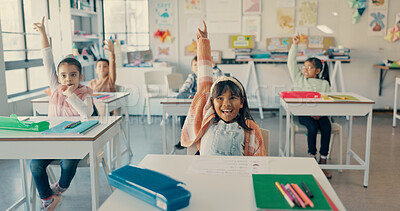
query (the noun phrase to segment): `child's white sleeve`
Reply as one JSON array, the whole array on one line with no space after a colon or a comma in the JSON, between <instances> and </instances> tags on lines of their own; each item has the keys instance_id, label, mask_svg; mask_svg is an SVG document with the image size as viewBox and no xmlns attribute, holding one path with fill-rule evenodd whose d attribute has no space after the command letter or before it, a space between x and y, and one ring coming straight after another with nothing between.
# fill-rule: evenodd
<instances>
[{"instance_id":1,"label":"child's white sleeve","mask_svg":"<svg viewBox=\"0 0 400 211\"><path fill-rule=\"evenodd\" d=\"M93 102L92 97L91 95L87 95L82 101L75 93L73 94L67 98L67 102L73 106L80 115L83 118L87 118L91 116L94 110L93 107Z\"/></svg>"},{"instance_id":2,"label":"child's white sleeve","mask_svg":"<svg viewBox=\"0 0 400 211\"><path fill-rule=\"evenodd\" d=\"M49 47L47 48L42 49L43 57L43 63L49 77L50 87L51 93L53 93L53 92L57 87L59 85L56 73L56 69L52 52L52 49Z\"/></svg>"}]
</instances>

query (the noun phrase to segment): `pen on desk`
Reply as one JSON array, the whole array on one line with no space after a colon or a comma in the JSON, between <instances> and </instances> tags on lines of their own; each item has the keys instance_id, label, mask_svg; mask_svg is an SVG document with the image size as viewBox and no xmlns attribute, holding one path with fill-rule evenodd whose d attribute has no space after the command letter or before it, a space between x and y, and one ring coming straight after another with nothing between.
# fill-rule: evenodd
<instances>
[{"instance_id":1,"label":"pen on desk","mask_svg":"<svg viewBox=\"0 0 400 211\"><path fill-rule=\"evenodd\" d=\"M81 121L76 121L78 122L73 122L64 127L63 129L72 128L76 127L77 125L81 124Z\"/></svg>"},{"instance_id":2,"label":"pen on desk","mask_svg":"<svg viewBox=\"0 0 400 211\"><path fill-rule=\"evenodd\" d=\"M327 96L332 98L345 100L349 98L345 97L337 96L331 95L329 95Z\"/></svg>"},{"instance_id":3,"label":"pen on desk","mask_svg":"<svg viewBox=\"0 0 400 211\"><path fill-rule=\"evenodd\" d=\"M284 190L286 190L289 196L290 195L293 199L293 202L294 200L296 206L301 207L301 205L295 196L292 192L288 187L288 185L286 185L285 187L284 185Z\"/></svg>"},{"instance_id":4,"label":"pen on desk","mask_svg":"<svg viewBox=\"0 0 400 211\"><path fill-rule=\"evenodd\" d=\"M305 192L309 198L313 198L314 197L313 194L306 184L303 182L302 181L302 185L305 191Z\"/></svg>"},{"instance_id":5,"label":"pen on desk","mask_svg":"<svg viewBox=\"0 0 400 211\"><path fill-rule=\"evenodd\" d=\"M305 204L301 198L296 192L290 184L287 184L286 186L292 193L298 201L301 207L304 208L306 207Z\"/></svg>"},{"instance_id":6,"label":"pen on desk","mask_svg":"<svg viewBox=\"0 0 400 211\"><path fill-rule=\"evenodd\" d=\"M282 183L281 185L280 183L280 187L281 186L283 190L289 198L291 201L295 202L294 199L287 190Z\"/></svg>"},{"instance_id":7,"label":"pen on desk","mask_svg":"<svg viewBox=\"0 0 400 211\"><path fill-rule=\"evenodd\" d=\"M293 185L295 189L306 203L306 205L308 205L313 208L314 206L314 204L313 203L301 189L297 184L291 184Z\"/></svg>"},{"instance_id":8,"label":"pen on desk","mask_svg":"<svg viewBox=\"0 0 400 211\"><path fill-rule=\"evenodd\" d=\"M275 182L275 184L276 186L283 196L288 203L291 208L295 207L294 206L294 204L289 198L283 190L279 183L277 182Z\"/></svg>"}]
</instances>

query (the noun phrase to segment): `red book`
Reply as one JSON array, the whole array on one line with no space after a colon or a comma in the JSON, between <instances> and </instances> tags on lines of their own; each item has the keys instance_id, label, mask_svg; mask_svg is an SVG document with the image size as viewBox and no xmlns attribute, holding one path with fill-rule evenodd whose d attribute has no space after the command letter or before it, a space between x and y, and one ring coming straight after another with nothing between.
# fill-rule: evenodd
<instances>
[{"instance_id":1,"label":"red book","mask_svg":"<svg viewBox=\"0 0 400 211\"><path fill-rule=\"evenodd\" d=\"M317 92L307 91L285 91L280 93L282 98L320 98L321 96L321 94Z\"/></svg>"}]
</instances>

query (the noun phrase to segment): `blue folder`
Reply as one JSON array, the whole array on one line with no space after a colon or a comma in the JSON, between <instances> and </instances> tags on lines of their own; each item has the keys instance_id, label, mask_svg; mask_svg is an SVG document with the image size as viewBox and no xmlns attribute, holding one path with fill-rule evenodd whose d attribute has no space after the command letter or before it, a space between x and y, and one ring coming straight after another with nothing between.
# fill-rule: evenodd
<instances>
[{"instance_id":1,"label":"blue folder","mask_svg":"<svg viewBox=\"0 0 400 211\"><path fill-rule=\"evenodd\" d=\"M56 126L42 132L44 134L81 134L87 131L97 125L100 122L97 120L90 120L88 121L82 121L81 124L77 125L76 127L64 129L64 127L74 122L75 121L65 121L61 123Z\"/></svg>"},{"instance_id":2,"label":"blue folder","mask_svg":"<svg viewBox=\"0 0 400 211\"><path fill-rule=\"evenodd\" d=\"M110 184L111 185L127 193L152 205L162 210L175 210L183 208L189 205L191 195L189 191L182 187L183 183L161 173L152 170L130 165L126 165L112 172L108 175Z\"/></svg>"}]
</instances>

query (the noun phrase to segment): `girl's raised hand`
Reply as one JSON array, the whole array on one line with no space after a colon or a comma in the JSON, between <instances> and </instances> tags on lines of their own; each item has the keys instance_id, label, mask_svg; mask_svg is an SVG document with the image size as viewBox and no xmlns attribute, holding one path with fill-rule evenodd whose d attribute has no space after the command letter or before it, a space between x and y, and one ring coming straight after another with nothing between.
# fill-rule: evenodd
<instances>
[{"instance_id":1,"label":"girl's raised hand","mask_svg":"<svg viewBox=\"0 0 400 211\"><path fill-rule=\"evenodd\" d=\"M33 28L37 31L38 31L42 34L46 34L45 29L44 22L45 16L43 16L42 19L41 23L33 23L34 27Z\"/></svg>"},{"instance_id":2,"label":"girl's raised hand","mask_svg":"<svg viewBox=\"0 0 400 211\"><path fill-rule=\"evenodd\" d=\"M198 29L197 36L196 34L197 39L203 38L207 38L208 33L207 32L207 27L204 20L203 21L203 28L205 29L201 30L199 27Z\"/></svg>"},{"instance_id":3,"label":"girl's raised hand","mask_svg":"<svg viewBox=\"0 0 400 211\"><path fill-rule=\"evenodd\" d=\"M114 53L114 45L112 41L110 40L104 40L104 44L105 44L103 48L104 50L108 50L109 52Z\"/></svg>"},{"instance_id":4,"label":"girl's raised hand","mask_svg":"<svg viewBox=\"0 0 400 211\"><path fill-rule=\"evenodd\" d=\"M293 44L297 44L296 45L300 42L300 35L298 34L294 36L293 39Z\"/></svg>"}]
</instances>

